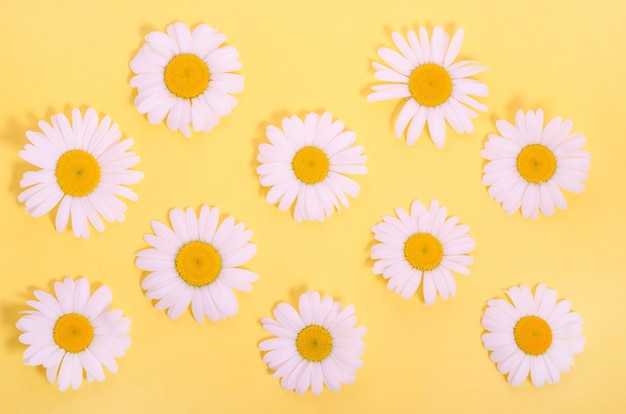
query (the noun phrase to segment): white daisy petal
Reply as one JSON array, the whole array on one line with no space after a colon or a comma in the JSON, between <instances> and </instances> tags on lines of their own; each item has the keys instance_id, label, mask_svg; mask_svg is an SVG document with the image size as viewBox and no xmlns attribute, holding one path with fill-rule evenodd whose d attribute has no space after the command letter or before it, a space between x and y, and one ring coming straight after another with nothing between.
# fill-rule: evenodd
<instances>
[{"instance_id":1,"label":"white daisy petal","mask_svg":"<svg viewBox=\"0 0 626 414\"><path fill-rule=\"evenodd\" d=\"M226 41L226 36L207 24L200 24L193 30L192 37L192 43L191 52L196 54L204 59L212 51Z\"/></svg>"},{"instance_id":2,"label":"white daisy petal","mask_svg":"<svg viewBox=\"0 0 626 414\"><path fill-rule=\"evenodd\" d=\"M274 372L273 377L280 378L280 386L287 390L292 390L299 394L303 394L310 388L314 395L321 394L324 383L331 391L339 391L342 383L347 385L355 381L356 370L364 366L360 359L365 345L361 338L365 333L365 327L355 327L356 321L353 306L348 306L341 311L341 304L328 297L322 297L315 291L302 294L299 298L299 312L287 303L279 303L273 311L276 320L269 318L262 318L263 327L275 337L259 342L259 348L264 354L263 359Z\"/></svg>"},{"instance_id":3,"label":"white daisy petal","mask_svg":"<svg viewBox=\"0 0 626 414\"><path fill-rule=\"evenodd\" d=\"M427 116L429 132L432 139L434 143L437 148L443 148L444 143L445 139L445 123L443 110L440 108L435 108L428 111Z\"/></svg>"},{"instance_id":4,"label":"white daisy petal","mask_svg":"<svg viewBox=\"0 0 626 414\"><path fill-rule=\"evenodd\" d=\"M375 78L382 81L396 83L408 83L409 78L406 76L385 67L385 66L381 65L374 61L374 68L377 69L375 74Z\"/></svg>"},{"instance_id":5,"label":"white daisy petal","mask_svg":"<svg viewBox=\"0 0 626 414\"><path fill-rule=\"evenodd\" d=\"M527 286L514 286L506 291L514 305L502 299L490 300L481 320L482 327L489 332L483 335L483 344L490 353L490 360L496 363L499 373L508 374L508 382L515 386L521 385L529 375L534 386L539 387L546 383L558 383L561 372L568 372L573 362L573 356L583 350L584 340L582 336L582 320L578 314L570 311L570 302L565 300L557 301L557 293L540 283L533 294Z\"/></svg>"},{"instance_id":6,"label":"white daisy petal","mask_svg":"<svg viewBox=\"0 0 626 414\"><path fill-rule=\"evenodd\" d=\"M423 285L423 291L425 304L428 306L432 306L434 304L437 293L437 289L434 281L432 272L424 272L423 277L424 280Z\"/></svg>"},{"instance_id":7,"label":"white daisy petal","mask_svg":"<svg viewBox=\"0 0 626 414\"><path fill-rule=\"evenodd\" d=\"M418 58L414 51L401 34L394 32L392 34L392 38L396 46L400 51L409 61L413 66L417 66L419 63Z\"/></svg>"},{"instance_id":8,"label":"white daisy petal","mask_svg":"<svg viewBox=\"0 0 626 414\"><path fill-rule=\"evenodd\" d=\"M104 371L102 365L88 348L86 350L78 354L80 364L89 376L96 380L100 382L104 381L105 377Z\"/></svg>"},{"instance_id":9,"label":"white daisy petal","mask_svg":"<svg viewBox=\"0 0 626 414\"><path fill-rule=\"evenodd\" d=\"M418 105L418 108L413 117L410 123L407 133L407 145L413 145L417 140L421 134L426 124L428 116L428 111Z\"/></svg>"},{"instance_id":10,"label":"white daisy petal","mask_svg":"<svg viewBox=\"0 0 626 414\"><path fill-rule=\"evenodd\" d=\"M166 34L161 32L151 32L146 35L145 38L146 41L153 50L164 57L169 58L174 55L181 53L180 52L176 43L175 40ZM131 65L134 63L131 61ZM145 44L142 48L146 46Z\"/></svg>"},{"instance_id":11,"label":"white daisy petal","mask_svg":"<svg viewBox=\"0 0 626 414\"><path fill-rule=\"evenodd\" d=\"M168 299L169 294L165 296L163 300L162 299L163 304L160 309L167 309L167 317L171 319L176 319L182 315L185 310L187 310L194 296L194 289L190 286L185 286L182 290L178 291L174 294L175 293L170 293L172 297L171 303ZM165 305L166 300L168 304Z\"/></svg>"},{"instance_id":12,"label":"white daisy petal","mask_svg":"<svg viewBox=\"0 0 626 414\"><path fill-rule=\"evenodd\" d=\"M540 108L536 113L532 111L525 113L521 110L516 113L516 123L515 127L505 120L496 121L496 125L501 135L490 134L481 155L488 161L484 167L483 184L489 186L489 195L498 202L502 202L503 209L510 215L521 207L522 216L537 219L539 211L546 216L554 215L555 207L563 209L568 205L560 189L577 193L585 189L582 183L588 176L590 154L580 148L586 142L582 134L568 135L572 125L570 121L562 122L560 117L550 120L544 129L544 112Z\"/></svg>"},{"instance_id":13,"label":"white daisy petal","mask_svg":"<svg viewBox=\"0 0 626 414\"><path fill-rule=\"evenodd\" d=\"M167 316L173 319L180 317L190 306L194 319L199 323L203 322L204 315L214 322L235 315L238 310L238 303L233 290L252 291L251 283L257 280L258 276L251 271L239 268L250 260L256 253L256 245L249 242L252 232L242 223L235 223L234 218L229 216L219 223L220 209L201 205L199 216L191 209L172 209L169 216L173 229L157 221L150 223L155 235L145 234L145 240L153 246L136 253L135 265L144 270L150 272L141 283L147 298L160 300L155 307L160 310L167 310Z\"/></svg>"},{"instance_id":14,"label":"white daisy petal","mask_svg":"<svg viewBox=\"0 0 626 414\"><path fill-rule=\"evenodd\" d=\"M421 279L422 279L421 275L417 276L418 272L411 272L411 276L407 278L406 282L399 293L396 289L397 294L398 292L404 299L408 299L415 294L421 283ZM397 277L393 279L400 279ZM392 280L391 278L390 283L391 285Z\"/></svg>"},{"instance_id":15,"label":"white daisy petal","mask_svg":"<svg viewBox=\"0 0 626 414\"><path fill-rule=\"evenodd\" d=\"M184 210L174 208L170 212L169 217L174 231L178 237L184 244L188 243L195 239L189 233L187 226L186 218Z\"/></svg>"},{"instance_id":16,"label":"white daisy petal","mask_svg":"<svg viewBox=\"0 0 626 414\"><path fill-rule=\"evenodd\" d=\"M332 122L332 116L327 112L320 116L314 113L308 113L303 121L297 117L284 118L281 123L282 131L274 126L268 126L266 130L267 137L271 144L263 143L259 144L257 160L262 164L256 170L259 175L259 181L262 186L271 187L265 199L270 204L278 204L279 211L283 211L295 204L293 215L295 221L308 220L323 221L339 208L340 202L348 208L349 202L346 196L356 197L359 192L359 185L345 174L366 174L368 169L364 166L366 161L362 146L354 146L356 135L351 131L343 131L343 123L339 121Z\"/></svg>"},{"instance_id":17,"label":"white daisy petal","mask_svg":"<svg viewBox=\"0 0 626 414\"><path fill-rule=\"evenodd\" d=\"M401 74L405 76L409 76L412 72L413 66L406 57L398 53L391 49L384 47L378 49L378 54L392 69Z\"/></svg>"},{"instance_id":18,"label":"white daisy petal","mask_svg":"<svg viewBox=\"0 0 626 414\"><path fill-rule=\"evenodd\" d=\"M451 41L447 51L443 62L443 66L447 67L455 60L457 56L461 46L464 35L464 29L459 29L454 35Z\"/></svg>"},{"instance_id":19,"label":"white daisy petal","mask_svg":"<svg viewBox=\"0 0 626 414\"><path fill-rule=\"evenodd\" d=\"M75 281L67 276L62 282L56 281L54 287L56 297L42 291L34 291L38 301L28 301L36 310L18 320L16 327L24 333L20 337L20 341L30 346L24 351L24 362L28 365L42 365L46 370L46 376L50 383L58 382L59 389L63 391L71 387L75 390L81 386L84 371L88 380L104 381L105 377L103 367L110 367L112 357L103 358L102 354L113 353L118 357L123 357L130 344L130 339L127 334L128 330L120 331L117 326L129 326L130 320L123 317L121 311L108 311L111 301L109 289L104 285L91 295L88 281L82 277ZM30 338L39 338L37 343L30 342Z\"/></svg>"},{"instance_id":20,"label":"white daisy petal","mask_svg":"<svg viewBox=\"0 0 626 414\"><path fill-rule=\"evenodd\" d=\"M432 62L443 66L444 61L444 57L446 53L448 46L449 35L439 26L436 26L433 30L433 32L430 52L432 57Z\"/></svg>"},{"instance_id":21,"label":"white daisy petal","mask_svg":"<svg viewBox=\"0 0 626 414\"><path fill-rule=\"evenodd\" d=\"M218 226L220 214L218 207L210 208L204 204L201 208L198 225L199 239L204 242L211 243L212 241Z\"/></svg>"},{"instance_id":22,"label":"white daisy petal","mask_svg":"<svg viewBox=\"0 0 626 414\"><path fill-rule=\"evenodd\" d=\"M395 124L395 134L397 138L401 137L408 124L409 124L418 112L419 106L416 101L412 99L408 99L403 106L399 114ZM421 132L421 127L415 136L414 142L417 138Z\"/></svg>"},{"instance_id":23,"label":"white daisy petal","mask_svg":"<svg viewBox=\"0 0 626 414\"><path fill-rule=\"evenodd\" d=\"M508 381L511 385L516 386L520 386L529 374L530 368L530 359L527 355L521 358L521 362L513 367L508 376Z\"/></svg>"},{"instance_id":24,"label":"white daisy petal","mask_svg":"<svg viewBox=\"0 0 626 414\"><path fill-rule=\"evenodd\" d=\"M405 85L399 84L386 84L382 85L375 85L373 88L374 92L370 93L367 98L369 102L374 102L384 100L407 98L411 97L409 89Z\"/></svg>"},{"instance_id":25,"label":"white daisy petal","mask_svg":"<svg viewBox=\"0 0 626 414\"><path fill-rule=\"evenodd\" d=\"M237 104L237 100L229 94L243 91L243 76L231 72L241 69L237 50L232 46L222 46L227 37L206 24L200 24L192 32L185 24L177 22L167 27L167 34L160 32L152 32L146 36L146 43L129 64L135 75L129 83L139 91L134 103L141 114L147 114L149 123L160 123L166 118L166 125L173 130L178 130L187 137L191 137L191 127L196 131L210 132L219 122L219 117L228 115Z\"/></svg>"}]
</instances>

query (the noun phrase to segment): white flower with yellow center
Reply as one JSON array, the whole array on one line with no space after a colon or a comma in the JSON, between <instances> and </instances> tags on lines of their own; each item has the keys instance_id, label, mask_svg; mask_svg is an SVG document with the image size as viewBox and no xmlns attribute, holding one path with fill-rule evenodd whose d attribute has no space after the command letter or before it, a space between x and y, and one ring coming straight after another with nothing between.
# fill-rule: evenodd
<instances>
[{"instance_id":1,"label":"white flower with yellow center","mask_svg":"<svg viewBox=\"0 0 626 414\"><path fill-rule=\"evenodd\" d=\"M130 81L130 85L138 89L135 105L141 114L147 114L148 121L153 124L158 124L167 116L166 126L172 130L180 130L186 137L191 137L190 124L195 131L210 132L219 122L219 118L228 115L237 104L237 100L230 94L242 92L244 76L230 72L242 69L237 50L232 46L219 46L226 41L226 36L206 24L200 24L192 32L185 24L178 22L167 27L167 34L160 32L152 32L145 36L146 42L130 63L131 70L136 74Z\"/></svg>"},{"instance_id":2,"label":"white flower with yellow center","mask_svg":"<svg viewBox=\"0 0 626 414\"><path fill-rule=\"evenodd\" d=\"M320 394L324 384L332 391L339 391L342 384L350 384L355 381L356 370L364 365L361 360L365 345L361 338L366 334L366 327L355 327L357 320L354 314L354 307L350 305L342 309L342 304L329 297L321 298L319 292L311 291L301 295L299 299L299 312L287 303L279 303L273 312L274 318L262 318L264 330L277 337L264 340L259 344L259 350L266 352L262 359L274 372L273 377L281 378L280 385L287 390L294 390L301 395L310 388L315 396Z\"/></svg>"},{"instance_id":3,"label":"white flower with yellow center","mask_svg":"<svg viewBox=\"0 0 626 414\"><path fill-rule=\"evenodd\" d=\"M155 235L145 234L145 241L154 247L142 250L137 253L136 266L151 273L142 281L141 287L146 291L146 298L158 300L155 307L160 310L167 309L167 316L172 319L176 319L191 305L192 313L197 322L203 323L205 314L211 321L218 321L235 315L238 311L238 304L233 289L247 292L252 290L251 282L257 281L257 275L251 271L239 268L250 260L256 253L256 245L248 242L252 236L252 230L246 230L243 223L235 223L234 217L228 216L219 224L220 214L218 208L213 208L203 205L197 217L193 209L172 209L169 216L173 229L154 219L151 224Z\"/></svg>"},{"instance_id":4,"label":"white flower with yellow center","mask_svg":"<svg viewBox=\"0 0 626 414\"><path fill-rule=\"evenodd\" d=\"M433 200L428 210L418 201L413 201L409 214L399 207L395 210L398 217L384 216L383 221L372 227L375 239L380 242L371 248L371 258L376 260L372 271L376 274L382 274L388 281L387 287L407 299L414 295L423 280L423 291L425 304L430 306L434 304L437 293L445 300L456 294L456 284L451 271L466 275L470 273L467 266L473 263L473 258L468 255L475 247L475 241L468 235L469 225L457 225L459 218L455 216L447 218L447 208L439 206L439 201Z\"/></svg>"},{"instance_id":5,"label":"white flower with yellow center","mask_svg":"<svg viewBox=\"0 0 626 414\"><path fill-rule=\"evenodd\" d=\"M558 117L554 118L544 127L544 113L540 108L537 112L529 111L525 114L521 109L516 114L515 126L503 120L496 121L496 126L501 135L490 134L484 148L481 152L481 156L489 161L484 167L483 184L489 187L489 195L502 205L507 214L511 215L521 207L521 212L524 217L537 218L539 210L546 216L554 215L555 205L563 210L568 205L560 189L578 193L585 188L581 182L587 179L590 165L590 153L581 149L585 142L584 136L579 133L569 135L573 122Z\"/></svg>"},{"instance_id":6,"label":"white flower with yellow center","mask_svg":"<svg viewBox=\"0 0 626 414\"><path fill-rule=\"evenodd\" d=\"M492 299L487 302L488 306L483 315L481 322L483 327L488 333L483 334L482 339L485 348L491 352L490 359L497 364L498 371L503 375L508 374L508 382L515 386L521 385L530 374L533 386L540 387L545 383L554 384L559 383L561 371L567 373L574 362L572 356L579 353L584 349L585 340L582 334L582 318L576 313L570 311L571 305L567 300L557 301L557 292L540 283L536 289L534 296L527 286L512 287L506 291L513 304L503 299Z\"/></svg>"},{"instance_id":7,"label":"white flower with yellow center","mask_svg":"<svg viewBox=\"0 0 626 414\"><path fill-rule=\"evenodd\" d=\"M83 117L78 109L73 109L71 123L64 114L52 115L52 125L40 120L38 124L43 132L27 131L26 135L31 143L18 153L21 158L41 169L37 171L26 172L20 182L21 188L31 187L19 194L18 201L25 202L27 212L37 218L49 212L58 204L55 223L57 232L64 231L71 217L73 233L76 237L89 238L89 222L98 231L105 230L101 215L107 222L124 221L124 213L127 207L118 197L118 195L134 201L138 199L135 193L125 186L138 183L144 176L142 172L128 169L137 164L141 159L133 152L128 150L134 142L131 138L120 141L121 134L117 125L106 115L101 123L94 109L89 108Z\"/></svg>"},{"instance_id":8,"label":"white flower with yellow center","mask_svg":"<svg viewBox=\"0 0 626 414\"><path fill-rule=\"evenodd\" d=\"M295 201L294 216L295 221L310 220L323 221L340 208L339 201L348 208L349 202L347 196L356 197L360 189L359 185L344 174L366 174L368 169L364 165L366 160L362 146L354 146L356 135L353 131L344 131L344 124L338 120L333 122L330 113L324 113L321 117L315 113L308 113L303 121L295 116L282 119L282 130L272 125L267 127L266 134L271 144L260 143L257 159L261 164L257 169L261 185L271 188L266 197L266 201L271 204L278 203L279 210L283 211L289 208Z\"/></svg>"},{"instance_id":9,"label":"white flower with yellow center","mask_svg":"<svg viewBox=\"0 0 626 414\"><path fill-rule=\"evenodd\" d=\"M392 33L392 38L400 53L386 47L379 48L378 55L388 66L375 62L372 66L376 69L375 78L390 83L372 86L373 91L367 98L369 102L394 99L406 99L395 123L395 135L400 138L408 125L406 143L411 146L416 142L427 123L432 140L438 148L443 148L446 132L446 120L457 133L473 132L472 119L478 116L474 110L486 111L487 107L469 95L484 97L488 95L488 88L482 83L468 77L485 70L483 66L474 65L475 61L461 61L454 63L460 48L464 34L462 29L457 31L450 42L448 34L440 27L435 27L430 40L426 29L422 26L419 30L419 38L413 30L408 31L408 41L399 33Z\"/></svg>"},{"instance_id":10,"label":"white flower with yellow center","mask_svg":"<svg viewBox=\"0 0 626 414\"><path fill-rule=\"evenodd\" d=\"M131 320L122 316L121 310L109 310L113 294L107 286L101 286L91 296L89 282L83 277L75 281L68 277L62 282L56 281L53 287L57 298L46 292L35 289L34 294L38 300L31 300L26 303L36 309L24 311L27 315L21 317L16 324L17 328L23 332L19 338L20 342L29 345L24 354L24 363L31 366L42 365L46 370L47 379L53 384L58 377L59 390L63 391L71 387L76 390L82 383L84 370L88 382L105 380L103 366L113 373L117 372L118 368L115 358L123 357L131 342L129 334Z\"/></svg>"}]
</instances>

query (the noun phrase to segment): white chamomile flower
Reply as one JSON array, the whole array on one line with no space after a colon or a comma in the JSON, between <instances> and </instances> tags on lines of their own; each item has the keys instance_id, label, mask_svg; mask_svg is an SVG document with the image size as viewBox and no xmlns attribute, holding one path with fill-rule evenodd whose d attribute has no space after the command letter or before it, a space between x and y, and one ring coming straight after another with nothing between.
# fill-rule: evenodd
<instances>
[{"instance_id":1,"label":"white chamomile flower","mask_svg":"<svg viewBox=\"0 0 626 414\"><path fill-rule=\"evenodd\" d=\"M123 357L132 341L128 335L131 321L119 310L109 310L113 294L107 286L101 286L91 296L89 282L84 278L80 278L75 281L67 276L63 282L55 281L54 288L56 297L44 291L35 290L34 295L39 300L28 300L27 304L36 309L24 311L27 315L21 317L16 324L17 328L23 332L19 338L20 342L29 345L23 355L25 364L31 366L44 366L47 378L51 384L58 378L59 389L63 391L69 388L76 389L81 386L84 370L88 382L105 380L103 366L113 373L117 372L118 368L115 358Z\"/></svg>"},{"instance_id":2,"label":"white chamomile flower","mask_svg":"<svg viewBox=\"0 0 626 414\"><path fill-rule=\"evenodd\" d=\"M533 386L540 387L545 383L554 384L559 382L561 372L567 373L574 362L572 357L583 350L585 342L582 332L582 318L575 312L570 312L571 304L566 300L557 301L557 292L540 283L536 289L534 296L529 288L523 285L509 288L506 292L513 304L503 299L492 299L487 302L488 306L483 315L481 322L483 327L488 333L483 334L482 339L485 348L491 352L490 359L497 364L498 371L503 375L508 374L508 382L515 386L521 385L530 374Z\"/></svg>"},{"instance_id":3,"label":"white chamomile flower","mask_svg":"<svg viewBox=\"0 0 626 414\"><path fill-rule=\"evenodd\" d=\"M264 330L277 337L264 340L259 344L260 350L266 352L262 359L274 372L273 377L281 379L281 388L303 394L310 388L315 396L321 394L324 383L331 391L339 391L342 384L352 384L356 378L356 370L364 365L361 360L365 345L361 338L366 334L366 327L354 327L357 321L352 304L342 309L342 304L329 297L321 298L319 292L311 291L300 295L298 310L286 303L279 303L273 312L274 318L262 318Z\"/></svg>"},{"instance_id":4,"label":"white chamomile flower","mask_svg":"<svg viewBox=\"0 0 626 414\"><path fill-rule=\"evenodd\" d=\"M197 217L193 209L171 209L169 217L174 230L159 221L153 220L151 225L155 235L145 234L145 241L154 247L142 250L137 253L136 266L151 273L142 281L141 287L146 291L146 298L158 300L155 306L160 310L167 309L167 316L172 319L176 319L191 305L192 314L197 322L204 322L204 316L215 322L235 315L238 311L238 303L233 290L252 291L251 283L257 280L257 275L251 271L239 268L250 260L256 253L256 245L248 242L252 236L252 230L246 230L243 223L235 223L235 219L229 215L219 224L220 213L217 207L212 208L203 205Z\"/></svg>"},{"instance_id":5,"label":"white chamomile flower","mask_svg":"<svg viewBox=\"0 0 626 414\"><path fill-rule=\"evenodd\" d=\"M376 260L372 271L376 274L382 274L388 281L387 287L407 299L414 295L423 280L423 290L425 305L434 305L437 291L444 301L456 294L456 284L451 271L466 275L470 273L467 266L473 263L473 258L468 255L475 247L475 241L468 235L469 225L457 225L459 218L455 216L447 218L447 208L439 206L439 202L435 200L431 202L429 210L417 200L412 203L409 214L399 207L395 210L398 217L384 216L383 221L372 227L375 239L380 242L371 248L371 258Z\"/></svg>"},{"instance_id":6,"label":"white chamomile flower","mask_svg":"<svg viewBox=\"0 0 626 414\"><path fill-rule=\"evenodd\" d=\"M195 131L210 132L219 122L219 118L228 115L237 104L237 100L230 94L242 92L244 76L230 72L242 69L237 50L232 46L219 46L226 41L226 36L206 24L200 24L191 32L187 25L177 22L167 27L167 34L156 31L146 35L144 44L130 63L131 70L136 74L130 81L130 85L138 89L135 105L141 114L147 114L148 121L153 124L158 124L167 116L166 126L172 130L178 130L186 136L191 138L190 123Z\"/></svg>"},{"instance_id":7,"label":"white chamomile flower","mask_svg":"<svg viewBox=\"0 0 626 414\"><path fill-rule=\"evenodd\" d=\"M25 202L27 212L37 218L49 212L58 204L55 223L57 232L64 232L71 217L73 233L76 237L89 238L89 222L98 231L105 230L101 215L107 222L124 221L124 213L127 207L117 196L121 196L136 202L138 196L125 185L138 183L145 175L141 172L129 169L137 164L141 159L128 149L135 143L131 138L120 141L121 135L116 124L106 115L99 124L99 119L94 109L89 108L83 117L78 109L73 109L71 123L64 114L52 115L52 125L40 120L38 124L43 132L27 131L26 135L30 142L18 153L21 158L41 169L37 171L26 172L20 182L21 188L31 187L19 194L18 201Z\"/></svg>"},{"instance_id":8,"label":"white chamomile flower","mask_svg":"<svg viewBox=\"0 0 626 414\"><path fill-rule=\"evenodd\" d=\"M504 120L497 121L496 126L500 134L490 134L484 148L480 153L482 157L489 161L484 167L483 184L489 187L489 195L502 205L503 209L510 215L521 207L521 212L524 217L538 218L539 210L546 216L554 215L555 205L563 210L568 205L560 189L578 193L585 188L581 182L587 179L590 165L590 154L581 148L586 141L581 133L569 134L572 127L572 122L558 117L554 118L544 127L544 113L540 108L537 112L529 111L525 114L521 109L516 114L515 126Z\"/></svg>"},{"instance_id":9,"label":"white chamomile flower","mask_svg":"<svg viewBox=\"0 0 626 414\"><path fill-rule=\"evenodd\" d=\"M370 102L393 99L405 99L404 104L395 123L395 135L400 138L408 125L406 143L411 146L417 141L427 123L431 138L438 148L443 148L446 132L446 121L458 133L473 132L472 119L478 116L474 110L486 111L487 107L468 95L484 97L488 95L488 88L482 83L468 77L485 70L483 66L474 65L475 61L461 61L453 63L457 56L464 36L464 31L460 28L449 43L449 35L440 27L435 27L430 40L426 28L420 27L419 38L413 30L408 31L408 42L400 33L392 32L392 38L400 53L386 47L381 47L378 51L378 55L388 66L375 62L372 66L376 69L375 78L390 83L372 86L373 91L367 98Z\"/></svg>"},{"instance_id":10,"label":"white chamomile flower","mask_svg":"<svg viewBox=\"0 0 626 414\"><path fill-rule=\"evenodd\" d=\"M270 204L278 203L279 210L283 211L289 208L295 201L294 216L295 221L310 220L323 221L341 207L339 201L348 208L349 204L346 194L356 198L360 189L359 185L344 174L367 174L362 146L354 146L356 135L353 131L344 131L344 123L338 120L333 122L330 114L326 112L321 117L315 113L308 113L303 121L295 116L282 119L282 130L272 125L267 127L266 134L271 144L260 143L257 159L261 164L257 169L261 185L271 187L265 199Z\"/></svg>"}]
</instances>

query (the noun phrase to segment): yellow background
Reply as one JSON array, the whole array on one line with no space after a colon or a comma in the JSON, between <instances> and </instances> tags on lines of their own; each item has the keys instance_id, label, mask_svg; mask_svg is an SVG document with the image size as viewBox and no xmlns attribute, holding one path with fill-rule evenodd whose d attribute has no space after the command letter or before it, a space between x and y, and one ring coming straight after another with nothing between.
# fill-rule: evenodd
<instances>
[{"instance_id":1,"label":"yellow background","mask_svg":"<svg viewBox=\"0 0 626 414\"><path fill-rule=\"evenodd\" d=\"M511 413L546 412L626 412L625 351L626 279L619 267L624 254L626 90L626 3L622 1L424 1L250 0L206 1L0 1L0 96L0 298L0 413L219 412L425 412ZM16 155L26 143L25 130L37 130L38 120L90 106L112 117L126 137L133 137L145 180L133 187L140 201L127 203L126 222L109 225L86 241L54 230L53 213L35 220L17 200L21 176L32 167ZM240 313L225 322L196 324L189 312L172 322L145 297L140 285L143 274L134 264L134 253L148 246L143 240L151 219L166 221L169 208L202 205L215 205L253 230L259 253L246 267L260 275L251 293L238 293ZM476 76L489 86L488 110L476 120L473 134L458 135L448 127L445 148L437 151L426 132L412 148L393 136L393 124L400 107L399 101L365 102L370 86L376 82L371 64L379 46L394 47L389 34L422 26L467 30L459 58L478 60L490 69ZM194 133L191 140L161 124L152 126L133 106L129 64L147 34L179 20L193 26L205 21L222 32L239 51L246 83L237 108L210 134ZM113 290L113 306L132 319L132 344L115 375L107 372L106 380L62 393L47 381L43 369L25 366L15 324L35 289L48 290L65 275L88 277L94 288L104 283ZM328 111L357 134L357 143L364 145L370 174L356 177L362 191L349 207L322 223L295 223L290 214L266 203L255 172L257 148L268 124L278 124L282 116ZM544 108L547 119L562 115L586 136L592 163L586 191L567 195L568 209L535 221L505 214L481 184L483 159L478 154L498 118L513 121L516 110ZM320 397L284 391L263 362L256 344L268 336L259 322L282 300L296 305L298 294L312 288L354 307L360 324L367 327L364 368L357 372L357 381L335 394L325 389ZM518 284L533 286L542 282L555 289L583 317L586 347L558 385L510 387L482 346L480 319L488 298L504 297L503 289ZM370 227L396 207L407 209L415 198L427 203L436 198L468 226L477 243L470 277L457 276L458 296L426 308L420 295L407 300L387 290L383 278L372 274Z\"/></svg>"}]
</instances>

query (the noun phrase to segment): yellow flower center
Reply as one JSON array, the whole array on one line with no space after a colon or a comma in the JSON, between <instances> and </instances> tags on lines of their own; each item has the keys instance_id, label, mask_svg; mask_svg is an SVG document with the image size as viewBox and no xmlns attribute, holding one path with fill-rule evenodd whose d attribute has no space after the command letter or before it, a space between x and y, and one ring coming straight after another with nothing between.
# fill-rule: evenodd
<instances>
[{"instance_id":1,"label":"yellow flower center","mask_svg":"<svg viewBox=\"0 0 626 414\"><path fill-rule=\"evenodd\" d=\"M516 324L514 328L514 338L516 343L521 350L527 354L536 356L545 353L552 343L552 330L545 320L536 316L524 316Z\"/></svg>"},{"instance_id":2,"label":"yellow flower center","mask_svg":"<svg viewBox=\"0 0 626 414\"><path fill-rule=\"evenodd\" d=\"M408 84L411 95L419 104L429 107L434 107L442 104L448 100L452 92L452 80L447 70L443 67L439 65L431 63L427 63L414 69L410 76Z\"/></svg>"},{"instance_id":3,"label":"yellow flower center","mask_svg":"<svg viewBox=\"0 0 626 414\"><path fill-rule=\"evenodd\" d=\"M88 319L84 316L74 313L62 315L56 322L53 329L53 339L58 346L68 352L77 353L84 351L92 342L94 335L93 327Z\"/></svg>"},{"instance_id":4,"label":"yellow flower center","mask_svg":"<svg viewBox=\"0 0 626 414\"><path fill-rule=\"evenodd\" d=\"M298 179L307 184L314 184L324 180L329 171L329 157L320 149L313 146L309 146L301 149L296 153L292 161L292 167L295 174Z\"/></svg>"},{"instance_id":5,"label":"yellow flower center","mask_svg":"<svg viewBox=\"0 0 626 414\"><path fill-rule=\"evenodd\" d=\"M184 245L179 251L175 259L175 266L178 273L185 282L192 286L199 287L207 285L213 282L218 276L221 270L221 257L218 251L210 244L200 241L194 241Z\"/></svg>"},{"instance_id":6,"label":"yellow flower center","mask_svg":"<svg viewBox=\"0 0 626 414\"><path fill-rule=\"evenodd\" d=\"M332 349L332 337L326 328L316 325L308 325L298 333L296 340L296 347L301 356L308 361L317 362L324 360L330 353Z\"/></svg>"},{"instance_id":7,"label":"yellow flower center","mask_svg":"<svg viewBox=\"0 0 626 414\"><path fill-rule=\"evenodd\" d=\"M548 180L552 177L556 170L556 159L551 150L544 145L540 144L532 144L523 148L518 155L516 165L520 174L526 181L537 184Z\"/></svg>"},{"instance_id":8,"label":"yellow flower center","mask_svg":"<svg viewBox=\"0 0 626 414\"><path fill-rule=\"evenodd\" d=\"M443 257L443 247L440 241L435 237L428 233L414 233L406 242L404 248L404 255L409 264L414 268L422 271L426 271L434 269L439 265Z\"/></svg>"},{"instance_id":9,"label":"yellow flower center","mask_svg":"<svg viewBox=\"0 0 626 414\"><path fill-rule=\"evenodd\" d=\"M187 53L174 56L167 65L164 72L164 82L170 92L178 97L189 99L197 97L205 91L208 86L210 79L209 69L206 63L200 58L194 54Z\"/></svg>"},{"instance_id":10,"label":"yellow flower center","mask_svg":"<svg viewBox=\"0 0 626 414\"><path fill-rule=\"evenodd\" d=\"M83 150L71 150L61 155L57 162L55 173L57 181L61 189L65 194L77 197L85 196L92 192L97 186L100 181L101 175L100 165L93 155Z\"/></svg>"}]
</instances>

